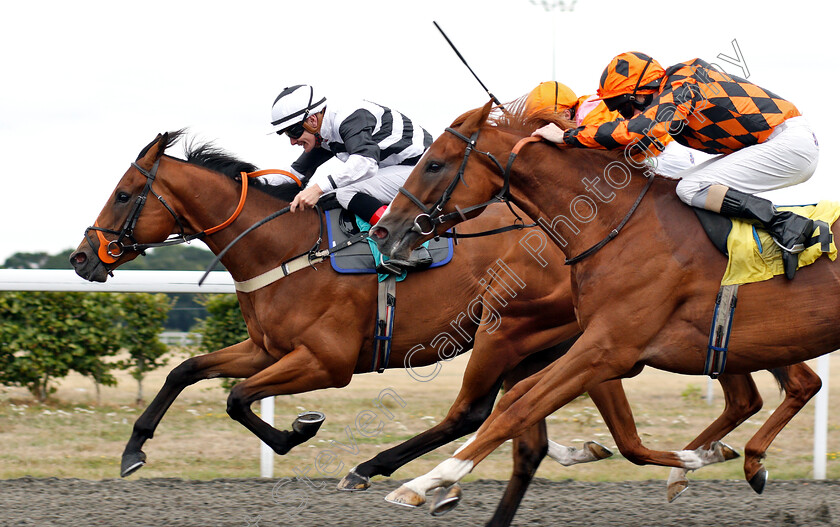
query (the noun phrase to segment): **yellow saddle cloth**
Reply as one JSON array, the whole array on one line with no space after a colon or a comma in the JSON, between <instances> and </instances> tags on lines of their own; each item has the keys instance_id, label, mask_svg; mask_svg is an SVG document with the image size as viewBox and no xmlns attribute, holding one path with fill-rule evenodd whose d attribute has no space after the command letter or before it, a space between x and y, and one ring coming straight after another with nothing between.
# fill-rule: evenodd
<instances>
[{"instance_id":1,"label":"yellow saddle cloth","mask_svg":"<svg viewBox=\"0 0 840 527\"><path fill-rule=\"evenodd\" d=\"M729 260L721 285L743 284L764 281L784 272L781 256L781 250L764 229L756 229L755 224L744 220L732 219L733 226L727 241ZM840 216L840 203L831 201L821 201L815 205L788 207L778 207L779 210L788 210L809 218L823 221L830 227ZM818 259L823 253L819 242L799 254L799 268L809 265ZM837 256L837 248L832 237L827 255L833 261ZM813 236L818 235L823 227L818 227Z\"/></svg>"}]
</instances>

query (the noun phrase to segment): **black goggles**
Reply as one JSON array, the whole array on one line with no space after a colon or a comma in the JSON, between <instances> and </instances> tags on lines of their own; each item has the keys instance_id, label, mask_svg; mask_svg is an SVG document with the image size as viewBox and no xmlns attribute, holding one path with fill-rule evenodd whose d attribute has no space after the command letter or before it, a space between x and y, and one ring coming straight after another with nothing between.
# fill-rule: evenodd
<instances>
[{"instance_id":1,"label":"black goggles","mask_svg":"<svg viewBox=\"0 0 840 527\"><path fill-rule=\"evenodd\" d=\"M628 119L632 118L637 107L631 94L623 94L618 96L609 98L603 100L606 106L609 110L618 112L623 118Z\"/></svg>"},{"instance_id":2,"label":"black goggles","mask_svg":"<svg viewBox=\"0 0 840 527\"><path fill-rule=\"evenodd\" d=\"M285 135L292 139L296 140L301 137L305 130L302 122L296 124L289 127L284 130L276 132L279 135Z\"/></svg>"}]
</instances>

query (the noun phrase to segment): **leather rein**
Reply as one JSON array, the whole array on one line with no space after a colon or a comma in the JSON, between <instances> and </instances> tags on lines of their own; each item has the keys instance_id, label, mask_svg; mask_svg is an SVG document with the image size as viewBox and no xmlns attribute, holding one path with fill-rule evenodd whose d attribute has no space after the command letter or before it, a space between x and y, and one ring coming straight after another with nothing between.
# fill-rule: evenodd
<instances>
[{"instance_id":1,"label":"leather rein","mask_svg":"<svg viewBox=\"0 0 840 527\"><path fill-rule=\"evenodd\" d=\"M512 165L522 147L527 143L541 141L541 137L529 136L518 141L511 151L507 164L504 169L492 153L475 149L480 129L468 137L448 126L445 130L468 144L463 159L456 175L440 197L431 208L427 208L419 199L403 187L398 190L415 204L422 212L415 217L411 230L424 236L431 234L446 237L471 237L484 236L512 230L536 226L535 223L525 225L523 220L514 210L511 204L510 185L510 174ZM501 191L488 201L462 209L455 205L456 212L446 214L442 214L443 209L454 191L459 181L468 186L463 178L467 161L473 151L485 156L493 162L502 174L504 182ZM515 225L468 235L458 235L447 233L437 234L437 226L453 219L467 220L465 214L498 202L504 202L516 218ZM647 182L628 212L619 224L602 240L575 257L565 259L565 265L572 265L592 255L617 236L638 207L642 199L652 185L654 178L652 174L647 177ZM420 224L427 221L426 225Z\"/></svg>"},{"instance_id":2,"label":"leather rein","mask_svg":"<svg viewBox=\"0 0 840 527\"><path fill-rule=\"evenodd\" d=\"M538 137L526 137L517 142L510 154L507 164L504 168L492 153L475 149L479 131L474 132L470 138L448 126L445 130L463 141L467 144L464 156L458 171L439 199L429 208L419 199L402 186L398 190L417 206L422 212L415 217L411 230L425 236L433 233L437 237L446 237L461 238L485 236L513 230L534 227L536 223L526 225L521 217L516 213L511 204L509 187L510 169L520 150L525 144L542 140ZM504 182L500 192L489 200L480 204L462 209L456 205L456 212L442 214L443 209L450 199L459 182L468 186L464 179L465 170L468 159L473 152L483 155L493 162L503 176ZM506 204L516 219L514 225L472 234L438 233L437 227L451 220L460 218L463 222L467 220L466 214L483 208L489 205L502 202ZM420 224L425 221L425 225Z\"/></svg>"}]
</instances>

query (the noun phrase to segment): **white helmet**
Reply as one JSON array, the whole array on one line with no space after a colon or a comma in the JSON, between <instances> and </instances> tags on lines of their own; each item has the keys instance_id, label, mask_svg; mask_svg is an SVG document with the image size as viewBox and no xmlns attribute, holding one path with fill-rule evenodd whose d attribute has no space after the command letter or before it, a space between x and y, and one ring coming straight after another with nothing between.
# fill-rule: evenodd
<instances>
[{"instance_id":1,"label":"white helmet","mask_svg":"<svg viewBox=\"0 0 840 527\"><path fill-rule=\"evenodd\" d=\"M308 116L322 111L326 106L326 98L317 96L314 89L310 85L296 85L284 89L277 97L272 105L271 116L271 124L274 132L281 132L294 125L305 121Z\"/></svg>"}]
</instances>

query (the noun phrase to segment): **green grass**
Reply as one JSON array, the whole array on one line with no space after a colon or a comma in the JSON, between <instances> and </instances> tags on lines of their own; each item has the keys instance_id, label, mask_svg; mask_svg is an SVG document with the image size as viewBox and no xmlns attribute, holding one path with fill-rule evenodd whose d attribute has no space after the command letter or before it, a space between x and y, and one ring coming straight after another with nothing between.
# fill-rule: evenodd
<instances>
[{"instance_id":1,"label":"green grass","mask_svg":"<svg viewBox=\"0 0 840 527\"><path fill-rule=\"evenodd\" d=\"M121 380L120 387L103 389L103 405L94 405L89 383L83 379L70 379L61 386L56 399L43 405L32 400L24 390L0 388L0 480L25 476L97 479L119 477L120 455L143 408L133 406L133 380ZM288 429L295 416L303 410L322 410L328 417L317 436L284 456L275 456L275 477L294 475L294 470L312 466L319 453L329 449L336 453L345 470L429 428L444 417L459 388L461 370L453 360L433 383L416 383L402 371L356 377L349 387L277 398L274 421L279 429ZM152 439L146 443L147 465L132 478L171 477L198 479L258 477L259 473L259 442L250 432L227 416L225 409L227 393L213 380L186 389L169 410ZM705 404L701 378L646 372L625 383L641 438L648 447L663 450L678 450L716 418L724 404L718 387L714 405ZM586 440L598 440L616 453L612 459L566 468L546 458L536 476L545 478L608 481L666 479L669 468L633 465L623 458L589 397L581 397L548 417L549 438L559 443L578 447ZM813 445L813 405L807 406L770 446L765 464L773 479L811 478ZM366 437L355 430L355 417L363 410L376 410L371 401L386 387L394 387L407 404L403 407L386 398L386 405L394 420L383 418L384 428L375 437ZM757 378L766 406L725 439L739 452L781 400L768 374ZM467 479L508 479L511 468L511 442L506 443L484 461ZM395 472L393 478L404 479L424 473L448 457L466 438L430 453ZM840 405L830 405L828 478L840 478ZM744 479L742 458L692 472L691 479ZM145 391L151 399L168 371L156 372L149 380ZM331 442L347 444L346 426L353 431L358 454L345 451ZM840 378L829 385L840 393Z\"/></svg>"}]
</instances>

